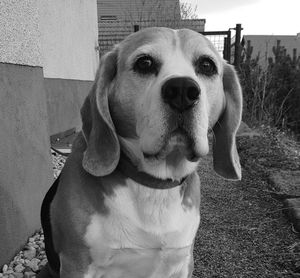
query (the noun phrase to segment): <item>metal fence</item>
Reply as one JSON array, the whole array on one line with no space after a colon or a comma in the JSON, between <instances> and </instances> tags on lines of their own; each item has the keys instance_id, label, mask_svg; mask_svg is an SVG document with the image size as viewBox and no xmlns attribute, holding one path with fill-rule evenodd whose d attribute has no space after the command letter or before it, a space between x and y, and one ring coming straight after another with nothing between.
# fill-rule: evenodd
<instances>
[{"instance_id":1,"label":"metal fence","mask_svg":"<svg viewBox=\"0 0 300 278\"><path fill-rule=\"evenodd\" d=\"M164 19L162 20L141 20L137 23L133 23L132 21L122 20L103 20L99 21L98 26L99 33L98 37L99 43L99 52L101 56L113 47L113 45L117 44L130 34L144 28L156 26L175 28L175 29L188 28L198 32L204 31L205 20L201 19L177 20L168 20Z\"/></svg>"},{"instance_id":2,"label":"metal fence","mask_svg":"<svg viewBox=\"0 0 300 278\"><path fill-rule=\"evenodd\" d=\"M218 31L200 32L204 35L213 43L219 53L223 54L223 58L229 62L229 63L234 64L238 69L240 65L241 49L241 34L242 28L241 24L236 24L236 26L237 27L228 29L228 31ZM232 38L232 33L231 29L235 31L235 34Z\"/></svg>"}]
</instances>

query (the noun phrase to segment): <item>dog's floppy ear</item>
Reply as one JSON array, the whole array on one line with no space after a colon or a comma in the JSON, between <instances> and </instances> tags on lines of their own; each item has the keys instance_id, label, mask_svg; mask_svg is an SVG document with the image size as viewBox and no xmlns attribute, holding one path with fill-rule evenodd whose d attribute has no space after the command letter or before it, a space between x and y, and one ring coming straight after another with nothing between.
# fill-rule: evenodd
<instances>
[{"instance_id":1,"label":"dog's floppy ear","mask_svg":"<svg viewBox=\"0 0 300 278\"><path fill-rule=\"evenodd\" d=\"M213 128L213 130L215 137L213 143L213 152L214 168L217 173L227 179L237 180L241 180L241 168L239 158L236 147L236 133L241 122L242 110L242 90L236 73L232 65L225 64L223 76L223 88L225 96L225 108L219 119Z\"/></svg>"},{"instance_id":2,"label":"dog's floppy ear","mask_svg":"<svg viewBox=\"0 0 300 278\"><path fill-rule=\"evenodd\" d=\"M86 141L87 147L84 153L82 164L84 169L91 174L95 176L104 176L110 174L116 167L118 163L120 155L120 146L112 119L110 115L108 100L108 92L116 76L117 68L117 48L113 51L108 53L101 58L100 62L100 66L97 73L96 78L91 91L89 95L86 99L81 109L82 125L82 130Z\"/></svg>"}]
</instances>

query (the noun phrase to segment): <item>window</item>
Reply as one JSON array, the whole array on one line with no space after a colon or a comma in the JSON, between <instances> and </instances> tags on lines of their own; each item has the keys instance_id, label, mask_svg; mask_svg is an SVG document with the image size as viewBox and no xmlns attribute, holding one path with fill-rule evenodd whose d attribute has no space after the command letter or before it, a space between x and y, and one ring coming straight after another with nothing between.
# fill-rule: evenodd
<instances>
[{"instance_id":1,"label":"window","mask_svg":"<svg viewBox=\"0 0 300 278\"><path fill-rule=\"evenodd\" d=\"M104 15L100 17L100 20L103 21L113 21L117 20L117 16L113 15Z\"/></svg>"}]
</instances>

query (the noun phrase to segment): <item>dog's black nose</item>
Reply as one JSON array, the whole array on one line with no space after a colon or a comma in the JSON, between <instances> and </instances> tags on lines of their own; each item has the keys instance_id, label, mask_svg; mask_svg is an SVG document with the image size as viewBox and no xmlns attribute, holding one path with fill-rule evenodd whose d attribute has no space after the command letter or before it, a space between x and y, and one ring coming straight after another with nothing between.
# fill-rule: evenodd
<instances>
[{"instance_id":1,"label":"dog's black nose","mask_svg":"<svg viewBox=\"0 0 300 278\"><path fill-rule=\"evenodd\" d=\"M191 78L187 77L179 77L175 78L172 78L166 81L162 88L162 92L161 90L163 100L170 105L170 107L176 110L181 112L190 108L199 100L200 92L200 88L196 81Z\"/></svg>"}]
</instances>

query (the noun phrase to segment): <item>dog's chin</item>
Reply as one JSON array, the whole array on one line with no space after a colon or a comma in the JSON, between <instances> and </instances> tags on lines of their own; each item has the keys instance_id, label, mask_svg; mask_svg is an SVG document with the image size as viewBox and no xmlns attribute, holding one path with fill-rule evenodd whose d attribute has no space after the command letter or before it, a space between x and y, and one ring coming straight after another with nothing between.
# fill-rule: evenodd
<instances>
[{"instance_id":1,"label":"dog's chin","mask_svg":"<svg viewBox=\"0 0 300 278\"><path fill-rule=\"evenodd\" d=\"M203 147L196 146L195 141L185 131L181 129L177 129L168 135L162 146L157 153L148 153L144 152L144 157L146 161L151 162L159 161L164 160L169 164L173 164L180 163L180 161L185 160L192 162L196 162L204 155L206 151L203 152Z\"/></svg>"},{"instance_id":2,"label":"dog's chin","mask_svg":"<svg viewBox=\"0 0 300 278\"><path fill-rule=\"evenodd\" d=\"M160 146L156 145L156 152L151 153L143 152L144 158L143 157L142 169L146 172L160 178L170 178L174 180L179 180L196 170L200 158L208 153L208 149L207 134L193 139L193 136L184 130L177 129L165 137L164 143Z\"/></svg>"}]
</instances>

